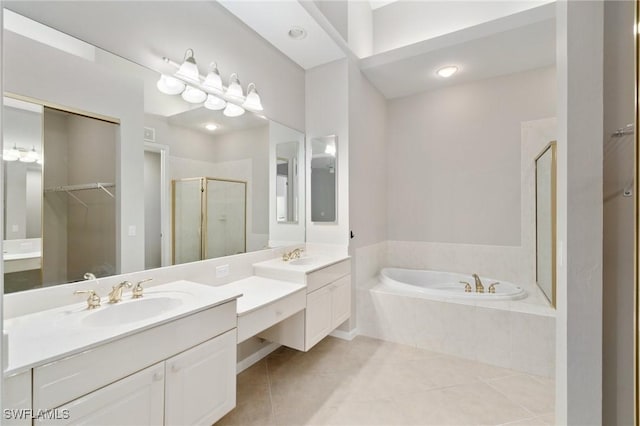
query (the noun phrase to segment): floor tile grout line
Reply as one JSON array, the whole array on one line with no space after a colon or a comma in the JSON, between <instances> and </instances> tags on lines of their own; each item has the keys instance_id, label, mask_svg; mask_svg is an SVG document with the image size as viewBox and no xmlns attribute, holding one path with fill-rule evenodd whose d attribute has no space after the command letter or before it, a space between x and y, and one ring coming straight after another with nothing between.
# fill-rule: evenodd
<instances>
[{"instance_id":1,"label":"floor tile grout line","mask_svg":"<svg viewBox=\"0 0 640 426\"><path fill-rule=\"evenodd\" d=\"M526 412L531 413L532 416L536 417L542 415L538 413L535 413L531 410L519 403L515 401L507 394L488 382L485 382L486 384L498 393L503 396L509 401L518 406L526 411ZM522 419L520 420L524 420L526 419Z\"/></svg>"}]
</instances>

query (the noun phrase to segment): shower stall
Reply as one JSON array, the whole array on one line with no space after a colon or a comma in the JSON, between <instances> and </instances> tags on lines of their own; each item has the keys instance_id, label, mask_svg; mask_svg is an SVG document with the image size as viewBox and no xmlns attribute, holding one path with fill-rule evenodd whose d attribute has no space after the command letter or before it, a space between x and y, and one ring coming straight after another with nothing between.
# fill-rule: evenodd
<instances>
[{"instance_id":1,"label":"shower stall","mask_svg":"<svg viewBox=\"0 0 640 426\"><path fill-rule=\"evenodd\" d=\"M179 264L246 252L246 213L247 195L246 182L235 180L205 177L197 177L172 180L172 264Z\"/></svg>"}]
</instances>

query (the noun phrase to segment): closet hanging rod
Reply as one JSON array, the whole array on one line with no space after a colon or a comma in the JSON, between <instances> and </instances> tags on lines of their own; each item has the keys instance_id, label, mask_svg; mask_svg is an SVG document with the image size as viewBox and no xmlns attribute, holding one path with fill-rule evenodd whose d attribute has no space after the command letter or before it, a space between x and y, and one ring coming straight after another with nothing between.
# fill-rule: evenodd
<instances>
[{"instance_id":1,"label":"closet hanging rod","mask_svg":"<svg viewBox=\"0 0 640 426\"><path fill-rule=\"evenodd\" d=\"M613 137L621 137L626 135L630 135L634 134L634 124L628 124L623 128L619 128L614 131L611 135Z\"/></svg>"},{"instance_id":2,"label":"closet hanging rod","mask_svg":"<svg viewBox=\"0 0 640 426\"><path fill-rule=\"evenodd\" d=\"M72 191L91 190L96 189L100 189L107 193L110 197L114 198L114 194L106 188L116 187L114 183L106 183L98 182L96 183L83 184L75 185L71 185L59 186L45 189L45 192L64 192L69 193Z\"/></svg>"}]
</instances>

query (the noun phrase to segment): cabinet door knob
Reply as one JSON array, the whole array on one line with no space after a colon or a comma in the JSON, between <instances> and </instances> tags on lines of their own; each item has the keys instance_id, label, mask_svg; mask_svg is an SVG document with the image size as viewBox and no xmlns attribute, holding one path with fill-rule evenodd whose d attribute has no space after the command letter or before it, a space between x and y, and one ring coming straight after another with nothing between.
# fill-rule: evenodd
<instances>
[{"instance_id":1,"label":"cabinet door knob","mask_svg":"<svg viewBox=\"0 0 640 426\"><path fill-rule=\"evenodd\" d=\"M153 375L153 381L159 381L163 380L163 373L159 372L158 372Z\"/></svg>"},{"instance_id":2,"label":"cabinet door knob","mask_svg":"<svg viewBox=\"0 0 640 426\"><path fill-rule=\"evenodd\" d=\"M171 369L173 372L177 372L181 370L181 366L178 366L180 365L174 363L174 365L173 363Z\"/></svg>"}]
</instances>

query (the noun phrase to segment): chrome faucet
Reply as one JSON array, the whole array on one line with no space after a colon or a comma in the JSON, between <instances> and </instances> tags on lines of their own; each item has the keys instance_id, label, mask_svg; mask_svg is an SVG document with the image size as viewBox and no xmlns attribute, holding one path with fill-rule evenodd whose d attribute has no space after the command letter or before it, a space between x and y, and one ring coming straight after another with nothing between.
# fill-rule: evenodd
<instances>
[{"instance_id":1,"label":"chrome faucet","mask_svg":"<svg viewBox=\"0 0 640 426\"><path fill-rule=\"evenodd\" d=\"M285 252L282 257L282 261L287 261L300 258L301 254L305 250L301 248L297 248L289 252Z\"/></svg>"},{"instance_id":2,"label":"chrome faucet","mask_svg":"<svg viewBox=\"0 0 640 426\"><path fill-rule=\"evenodd\" d=\"M108 294L109 299L109 303L118 303L122 298L123 288L125 287L130 288L132 287L132 283L128 281L124 281L112 287L112 291Z\"/></svg>"},{"instance_id":3,"label":"chrome faucet","mask_svg":"<svg viewBox=\"0 0 640 426\"><path fill-rule=\"evenodd\" d=\"M484 287L479 276L478 275L474 273L472 276L474 278L475 282L476 293L484 293Z\"/></svg>"}]
</instances>

